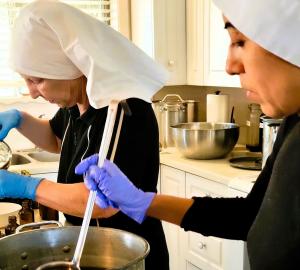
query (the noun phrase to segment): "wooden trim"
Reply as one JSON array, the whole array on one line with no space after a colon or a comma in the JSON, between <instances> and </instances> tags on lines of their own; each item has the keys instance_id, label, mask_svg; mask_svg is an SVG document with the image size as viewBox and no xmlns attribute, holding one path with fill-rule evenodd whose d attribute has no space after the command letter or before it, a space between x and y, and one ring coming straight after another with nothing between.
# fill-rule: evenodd
<instances>
[{"instance_id":1,"label":"wooden trim","mask_svg":"<svg viewBox=\"0 0 300 270\"><path fill-rule=\"evenodd\" d=\"M131 1L129 0L117 0L118 2L118 22L119 26L118 29L120 33L121 33L129 39L131 40L131 11L130 13L131 7Z\"/></svg>"}]
</instances>

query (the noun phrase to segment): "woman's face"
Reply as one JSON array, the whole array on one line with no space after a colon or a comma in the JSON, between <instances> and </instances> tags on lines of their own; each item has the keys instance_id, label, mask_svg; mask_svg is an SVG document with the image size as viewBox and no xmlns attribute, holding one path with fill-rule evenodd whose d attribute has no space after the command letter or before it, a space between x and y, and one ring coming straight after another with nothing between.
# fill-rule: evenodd
<instances>
[{"instance_id":1,"label":"woman's face","mask_svg":"<svg viewBox=\"0 0 300 270\"><path fill-rule=\"evenodd\" d=\"M57 105L62 108L68 108L73 106L77 104L83 103L87 100L86 97L86 89L85 91L86 82L85 78L81 77L77 79L71 80L60 80L46 79L34 77L30 76L22 75L26 83L29 90L30 96L34 99L41 97L48 101Z\"/></svg>"},{"instance_id":2,"label":"woman's face","mask_svg":"<svg viewBox=\"0 0 300 270\"><path fill-rule=\"evenodd\" d=\"M239 74L242 88L246 90L247 97L252 101L260 104L263 112L268 116L277 118L300 112L300 68L297 67L287 62L267 51L251 40L246 37L240 32L224 17L225 27L228 30L231 41L228 52L226 70L230 75Z\"/></svg>"}]
</instances>

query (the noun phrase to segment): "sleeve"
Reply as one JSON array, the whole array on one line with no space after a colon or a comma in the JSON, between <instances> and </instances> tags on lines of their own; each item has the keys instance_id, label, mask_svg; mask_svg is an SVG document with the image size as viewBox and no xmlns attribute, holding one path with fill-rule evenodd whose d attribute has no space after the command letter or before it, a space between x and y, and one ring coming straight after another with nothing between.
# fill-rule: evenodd
<instances>
[{"instance_id":1,"label":"sleeve","mask_svg":"<svg viewBox=\"0 0 300 270\"><path fill-rule=\"evenodd\" d=\"M62 140L66 127L68 119L67 118L67 114L65 109L59 109L53 117L53 118L49 120L50 126L52 130L57 137Z\"/></svg>"},{"instance_id":2,"label":"sleeve","mask_svg":"<svg viewBox=\"0 0 300 270\"><path fill-rule=\"evenodd\" d=\"M194 202L183 218L181 225L182 228L187 231L193 231L198 232L206 236L213 236L230 239L242 240L246 240L248 232L255 218L266 190L269 180L269 169L265 168L258 178L251 192L246 198L237 197L235 198L222 198L200 197L194 197Z\"/></svg>"},{"instance_id":3,"label":"sleeve","mask_svg":"<svg viewBox=\"0 0 300 270\"><path fill-rule=\"evenodd\" d=\"M230 239L241 240L246 240L248 232L259 210L269 183L275 160L285 137L298 120L300 118L291 117L283 122L274 145L272 153L268 159L262 171L258 177L251 191L246 198L228 198L194 197L194 203L186 213L182 221L181 226L185 230L198 232L206 236L213 236Z\"/></svg>"}]
</instances>

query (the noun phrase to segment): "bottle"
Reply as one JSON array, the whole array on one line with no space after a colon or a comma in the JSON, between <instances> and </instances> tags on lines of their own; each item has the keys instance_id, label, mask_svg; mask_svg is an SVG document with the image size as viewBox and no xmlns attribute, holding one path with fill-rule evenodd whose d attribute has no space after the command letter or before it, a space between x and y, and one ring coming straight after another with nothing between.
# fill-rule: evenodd
<instances>
[{"instance_id":1,"label":"bottle","mask_svg":"<svg viewBox=\"0 0 300 270\"><path fill-rule=\"evenodd\" d=\"M25 200L23 201L22 202L22 208L19 212L20 222L21 225L34 222L34 213L33 209L30 208L29 200Z\"/></svg>"},{"instance_id":2,"label":"bottle","mask_svg":"<svg viewBox=\"0 0 300 270\"><path fill-rule=\"evenodd\" d=\"M9 216L8 219L8 224L5 228L5 236L10 235L15 233L16 229L19 225L18 223L17 225L17 217L15 216Z\"/></svg>"},{"instance_id":3,"label":"bottle","mask_svg":"<svg viewBox=\"0 0 300 270\"><path fill-rule=\"evenodd\" d=\"M39 209L39 205L38 202L34 201L35 200L30 200L30 204L29 202L30 208L34 210L35 209Z\"/></svg>"},{"instance_id":4,"label":"bottle","mask_svg":"<svg viewBox=\"0 0 300 270\"><path fill-rule=\"evenodd\" d=\"M259 104L251 103L248 107L250 111L249 118L250 119L246 122L247 126L247 138L246 147L249 151L254 152L261 152L262 150L262 130L260 121L260 117L262 114L262 112Z\"/></svg>"}]
</instances>

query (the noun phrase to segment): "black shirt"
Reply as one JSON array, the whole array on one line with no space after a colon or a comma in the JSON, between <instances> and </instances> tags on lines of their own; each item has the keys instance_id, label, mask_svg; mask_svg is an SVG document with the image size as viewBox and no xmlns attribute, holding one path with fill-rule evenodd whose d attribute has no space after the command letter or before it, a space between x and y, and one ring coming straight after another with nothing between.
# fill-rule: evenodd
<instances>
[{"instance_id":1,"label":"black shirt","mask_svg":"<svg viewBox=\"0 0 300 270\"><path fill-rule=\"evenodd\" d=\"M186 230L198 232L206 236L214 236L231 239L247 240L249 258L252 270L273 270L278 269L282 270L295 269L300 263L300 146L300 119L298 115L292 115L284 120L281 126L272 152L251 191L246 198L212 198L206 197L198 198L194 198L194 203L183 218L181 226Z\"/></svg>"},{"instance_id":2,"label":"black shirt","mask_svg":"<svg viewBox=\"0 0 300 270\"><path fill-rule=\"evenodd\" d=\"M135 185L145 191L149 191L156 192L159 166L159 154L158 127L154 113L150 104L138 99L127 99L132 115L130 116L124 115L123 123L115 156L114 161L119 167ZM61 158L60 159L58 175L58 182L67 184L83 182L82 176L75 174L74 170L77 164L83 159L93 154L98 153L102 138L107 112L107 108L95 109L90 107L81 117L77 105L69 109L59 109L55 116L50 120L50 124L56 136L62 140ZM155 219L147 217L144 222L140 225L119 211L116 215L106 219L98 219L99 225L101 226L121 229L135 233L145 238L150 244L151 249L150 253L146 259L146 269L169 269L168 254L165 238L162 227L161 222ZM66 220L75 225L81 225L83 219L65 214ZM119 108L116 122L117 124L121 108ZM91 224L96 226L96 221L92 219ZM117 125L115 124L113 139L116 131ZM112 146L111 142L111 144L108 156L109 158Z\"/></svg>"}]
</instances>

